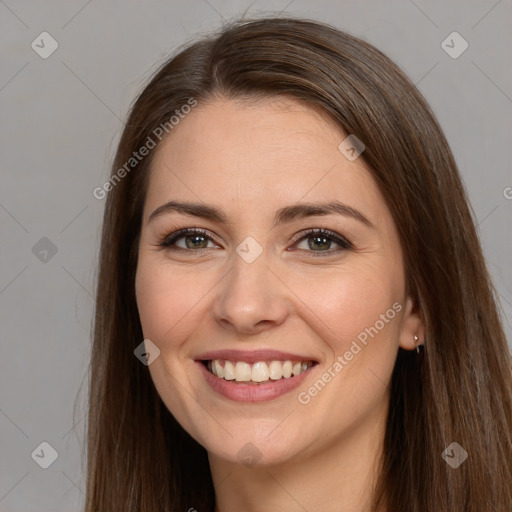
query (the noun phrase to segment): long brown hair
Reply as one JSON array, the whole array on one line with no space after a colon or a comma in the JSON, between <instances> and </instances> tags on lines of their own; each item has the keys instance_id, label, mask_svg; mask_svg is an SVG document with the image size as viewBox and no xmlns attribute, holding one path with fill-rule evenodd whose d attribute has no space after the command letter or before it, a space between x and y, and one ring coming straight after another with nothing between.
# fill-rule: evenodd
<instances>
[{"instance_id":1,"label":"long brown hair","mask_svg":"<svg viewBox=\"0 0 512 512\"><path fill-rule=\"evenodd\" d=\"M171 137L170 118L186 103L210 101L216 97L243 98L285 95L326 112L346 134L355 134L365 145L364 157L388 205L400 234L409 291L417 300L426 329L424 353L399 351L391 383L391 401L378 484L374 496L375 508L383 505L391 512L406 510L413 512L503 512L512 506L512 363L500 319L496 295L489 278L465 192L446 138L423 97L398 67L372 45L327 25L286 17L234 22L222 31L191 44L161 66L134 104L117 150L105 209L99 268L94 337L90 376L86 512L151 512L213 509L215 498L206 451L178 425L157 394L148 370L132 353L143 339L135 298L134 284L142 212L153 149L146 157L127 167L133 152L146 145L149 137L158 144L158 127L166 124ZM441 453L454 441L468 452L468 459L456 470L444 461Z\"/></svg>"}]
</instances>

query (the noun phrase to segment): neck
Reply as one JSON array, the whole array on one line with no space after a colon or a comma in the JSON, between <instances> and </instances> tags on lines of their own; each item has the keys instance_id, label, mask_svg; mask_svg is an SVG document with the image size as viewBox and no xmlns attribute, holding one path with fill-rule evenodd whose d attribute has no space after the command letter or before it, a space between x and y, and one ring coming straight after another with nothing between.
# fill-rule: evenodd
<instances>
[{"instance_id":1,"label":"neck","mask_svg":"<svg viewBox=\"0 0 512 512\"><path fill-rule=\"evenodd\" d=\"M356 512L370 512L372 493L379 473L387 411L380 411L377 419L373 416L330 444L306 457L299 456L279 464L249 467L209 455L213 481L216 491L216 505L215 512L233 512L241 510L249 512L268 512L268 510L279 510L283 512L303 512L309 510ZM378 512L386 512L384 508Z\"/></svg>"}]
</instances>

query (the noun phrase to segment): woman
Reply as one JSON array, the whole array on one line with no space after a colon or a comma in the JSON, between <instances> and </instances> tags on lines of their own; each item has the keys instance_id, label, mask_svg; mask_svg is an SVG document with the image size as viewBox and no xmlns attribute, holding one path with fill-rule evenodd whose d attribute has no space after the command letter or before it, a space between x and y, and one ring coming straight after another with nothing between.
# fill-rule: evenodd
<instances>
[{"instance_id":1,"label":"woman","mask_svg":"<svg viewBox=\"0 0 512 512\"><path fill-rule=\"evenodd\" d=\"M369 44L323 24L293 19L266 19L230 25L221 33L188 46L162 66L135 102L119 145L108 187L101 251L90 390L87 511L280 510L505 512L512 504L512 422L510 357L467 199L448 144L425 100L394 63Z\"/></svg>"}]
</instances>

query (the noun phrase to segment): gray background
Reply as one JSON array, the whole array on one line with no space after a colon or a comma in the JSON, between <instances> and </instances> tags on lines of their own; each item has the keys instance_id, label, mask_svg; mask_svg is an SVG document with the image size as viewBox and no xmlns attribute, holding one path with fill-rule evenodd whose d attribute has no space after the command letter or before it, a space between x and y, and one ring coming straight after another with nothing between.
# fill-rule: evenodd
<instances>
[{"instance_id":1,"label":"gray background","mask_svg":"<svg viewBox=\"0 0 512 512\"><path fill-rule=\"evenodd\" d=\"M86 389L96 263L104 201L93 198L93 189L104 184L128 107L144 81L169 52L198 33L211 30L247 11L247 15L286 13L325 21L371 42L397 62L414 81L430 103L448 137L470 196L489 267L502 300L508 337L511 341L512 295L511 247L512 203L512 178L510 164L512 91L511 38L512 2L507 0L455 1L405 0L383 1L232 1L208 0L172 1L0 1L1 64L0 69L1 154L0 221L2 236L0 278L0 322L2 326L0 372L0 511L79 511L83 505L85 484L83 461ZM451 32L458 31L470 46L457 58L452 58L441 45ZM48 50L50 42L37 37L45 30L58 42L58 49L45 60L30 47L33 41ZM58 457L48 469L42 469L34 460L49 460L49 452L38 449L39 459L30 455L45 440L58 452ZM445 43L460 49L460 40Z\"/></svg>"}]
</instances>

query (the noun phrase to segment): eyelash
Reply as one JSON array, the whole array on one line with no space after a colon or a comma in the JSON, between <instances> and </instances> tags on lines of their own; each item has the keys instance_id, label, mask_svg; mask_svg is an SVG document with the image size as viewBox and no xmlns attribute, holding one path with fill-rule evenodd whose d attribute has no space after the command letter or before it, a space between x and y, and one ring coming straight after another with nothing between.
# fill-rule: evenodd
<instances>
[{"instance_id":1,"label":"eyelash","mask_svg":"<svg viewBox=\"0 0 512 512\"><path fill-rule=\"evenodd\" d=\"M313 235L317 236L322 235L339 245L340 249L321 251L305 250L316 257L324 254L329 255L341 251L354 249L354 246L345 238L332 231L321 228L314 228L301 233L293 240L295 244L312 237ZM158 245L165 250L174 251L184 251L188 252L205 250L211 248L185 249L174 245L178 239L190 236L202 236L215 243L215 240L211 237L207 231L199 228L184 228L165 236Z\"/></svg>"}]
</instances>

